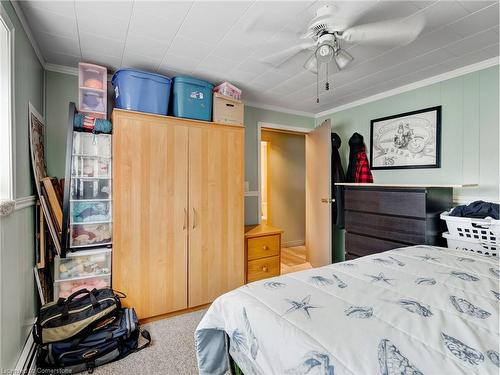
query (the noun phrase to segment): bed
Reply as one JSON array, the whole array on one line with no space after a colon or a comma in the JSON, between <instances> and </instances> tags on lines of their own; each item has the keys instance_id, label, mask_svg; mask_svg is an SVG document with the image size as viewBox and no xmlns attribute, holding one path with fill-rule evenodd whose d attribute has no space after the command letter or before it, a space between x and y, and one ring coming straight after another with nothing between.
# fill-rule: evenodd
<instances>
[{"instance_id":1,"label":"bed","mask_svg":"<svg viewBox=\"0 0 500 375\"><path fill-rule=\"evenodd\" d=\"M195 338L199 370L201 374L222 374L228 370L229 358L233 359L244 374L472 374L499 374L499 284L500 274L498 258L433 246L413 246L393 250L349 261L260 281L245 285L218 298L210 307L197 328Z\"/></svg>"}]
</instances>

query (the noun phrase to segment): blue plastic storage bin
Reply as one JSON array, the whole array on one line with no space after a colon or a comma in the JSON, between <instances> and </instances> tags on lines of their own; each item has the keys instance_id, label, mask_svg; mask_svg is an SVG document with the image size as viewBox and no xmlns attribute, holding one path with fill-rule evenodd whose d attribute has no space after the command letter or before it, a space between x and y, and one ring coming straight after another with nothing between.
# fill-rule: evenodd
<instances>
[{"instance_id":1,"label":"blue plastic storage bin","mask_svg":"<svg viewBox=\"0 0 500 375\"><path fill-rule=\"evenodd\" d=\"M173 78L172 103L172 112L174 116L179 117L202 120L207 121L211 121L212 113L212 91L214 86L209 82L185 76L178 76Z\"/></svg>"},{"instance_id":2,"label":"blue plastic storage bin","mask_svg":"<svg viewBox=\"0 0 500 375\"><path fill-rule=\"evenodd\" d=\"M162 75L131 69L122 69L115 72L112 78L112 84L114 88L115 96L115 107L130 110L165 115L167 114L170 93L171 79Z\"/></svg>"}]
</instances>

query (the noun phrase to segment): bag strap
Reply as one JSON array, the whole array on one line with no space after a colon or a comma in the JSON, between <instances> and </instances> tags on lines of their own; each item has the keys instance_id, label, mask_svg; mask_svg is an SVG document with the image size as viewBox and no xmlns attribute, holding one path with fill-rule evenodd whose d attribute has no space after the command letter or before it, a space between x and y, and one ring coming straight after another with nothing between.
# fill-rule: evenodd
<instances>
[{"instance_id":1,"label":"bag strap","mask_svg":"<svg viewBox=\"0 0 500 375\"><path fill-rule=\"evenodd\" d=\"M72 294L66 298L65 302L68 303L72 301L73 299L79 295L84 294L91 294L93 291L92 292L87 289L80 289Z\"/></svg>"},{"instance_id":2,"label":"bag strap","mask_svg":"<svg viewBox=\"0 0 500 375\"><path fill-rule=\"evenodd\" d=\"M136 348L133 352L137 352L149 346L150 346L152 340L149 331L144 329L141 329L140 331L140 335L147 341L145 344L140 347Z\"/></svg>"}]
</instances>

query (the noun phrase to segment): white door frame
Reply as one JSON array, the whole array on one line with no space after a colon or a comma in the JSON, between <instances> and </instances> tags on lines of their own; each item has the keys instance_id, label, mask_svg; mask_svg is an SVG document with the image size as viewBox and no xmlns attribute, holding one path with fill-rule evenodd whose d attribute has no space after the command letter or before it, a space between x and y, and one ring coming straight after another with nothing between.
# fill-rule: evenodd
<instances>
[{"instance_id":1,"label":"white door frame","mask_svg":"<svg viewBox=\"0 0 500 375\"><path fill-rule=\"evenodd\" d=\"M262 203L261 170L261 133L262 129L278 130L292 132L305 135L315 129L307 128L297 127L286 125L264 122L257 122L257 152L258 158L257 163L258 185L258 223L261 224L262 210Z\"/></svg>"}]
</instances>

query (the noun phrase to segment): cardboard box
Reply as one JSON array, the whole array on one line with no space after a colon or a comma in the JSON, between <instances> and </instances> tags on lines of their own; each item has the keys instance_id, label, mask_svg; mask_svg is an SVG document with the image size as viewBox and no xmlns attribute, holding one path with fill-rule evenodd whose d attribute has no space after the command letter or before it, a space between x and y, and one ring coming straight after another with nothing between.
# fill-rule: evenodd
<instances>
[{"instance_id":1,"label":"cardboard box","mask_svg":"<svg viewBox=\"0 0 500 375\"><path fill-rule=\"evenodd\" d=\"M234 99L234 98L222 95L218 93L213 93L213 122L224 124L233 125L244 125L244 105L242 101Z\"/></svg>"}]
</instances>

